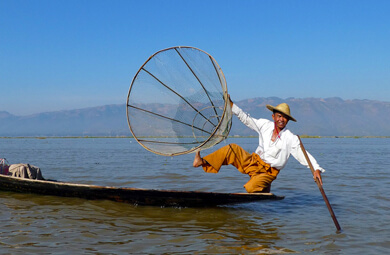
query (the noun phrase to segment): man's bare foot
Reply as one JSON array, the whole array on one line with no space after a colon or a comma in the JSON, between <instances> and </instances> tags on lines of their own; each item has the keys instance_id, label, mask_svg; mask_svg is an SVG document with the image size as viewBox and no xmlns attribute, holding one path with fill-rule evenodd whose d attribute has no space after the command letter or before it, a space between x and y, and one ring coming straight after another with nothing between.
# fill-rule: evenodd
<instances>
[{"instance_id":1,"label":"man's bare foot","mask_svg":"<svg viewBox=\"0 0 390 255\"><path fill-rule=\"evenodd\" d=\"M196 151L195 157L193 163L193 167L198 167L202 165L204 161L203 162L203 158L200 155L200 151L198 151L200 150Z\"/></svg>"}]
</instances>

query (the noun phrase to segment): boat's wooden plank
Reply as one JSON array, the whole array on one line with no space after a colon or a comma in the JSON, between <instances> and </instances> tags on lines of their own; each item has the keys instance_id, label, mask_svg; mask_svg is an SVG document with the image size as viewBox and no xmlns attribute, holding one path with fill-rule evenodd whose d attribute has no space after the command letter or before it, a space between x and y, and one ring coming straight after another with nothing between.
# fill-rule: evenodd
<instances>
[{"instance_id":1,"label":"boat's wooden plank","mask_svg":"<svg viewBox=\"0 0 390 255\"><path fill-rule=\"evenodd\" d=\"M17 178L4 175L0 177L0 190L47 195L70 197L75 197L94 200L97 199L105 199L120 202L142 205L167 206L198 207L203 207L227 204L242 203L252 202L262 200L279 200L285 198L271 193L259 193L255 194L241 193L218 193L210 192L188 191L158 190L127 188L123 188L69 183L53 181L43 181Z\"/></svg>"}]
</instances>

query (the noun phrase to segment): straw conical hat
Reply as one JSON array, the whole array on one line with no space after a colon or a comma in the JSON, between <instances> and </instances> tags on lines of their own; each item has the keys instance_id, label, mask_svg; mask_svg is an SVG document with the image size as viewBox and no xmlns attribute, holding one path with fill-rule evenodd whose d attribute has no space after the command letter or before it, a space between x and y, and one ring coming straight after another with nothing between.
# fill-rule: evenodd
<instances>
[{"instance_id":1,"label":"straw conical hat","mask_svg":"<svg viewBox=\"0 0 390 255\"><path fill-rule=\"evenodd\" d=\"M282 103L280 104L275 107L267 104L266 106L269 110L273 111L277 111L282 113L288 116L291 120L296 122L296 120L292 117L290 113L290 109L289 105L285 103Z\"/></svg>"}]
</instances>

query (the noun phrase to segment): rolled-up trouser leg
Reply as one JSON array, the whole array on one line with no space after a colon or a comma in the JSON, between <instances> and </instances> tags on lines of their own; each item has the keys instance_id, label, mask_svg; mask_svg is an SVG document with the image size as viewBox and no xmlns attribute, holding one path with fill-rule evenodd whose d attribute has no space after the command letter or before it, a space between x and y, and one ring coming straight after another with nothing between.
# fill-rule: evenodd
<instances>
[{"instance_id":1,"label":"rolled-up trouser leg","mask_svg":"<svg viewBox=\"0 0 390 255\"><path fill-rule=\"evenodd\" d=\"M266 193L270 192L271 184L271 183L277 178L266 173L262 173L255 175L251 176L250 180L244 185L244 187L248 193L262 192L266 192Z\"/></svg>"},{"instance_id":2,"label":"rolled-up trouser leg","mask_svg":"<svg viewBox=\"0 0 390 255\"><path fill-rule=\"evenodd\" d=\"M204 171L210 173L218 173L222 165L234 165L242 174L248 174L251 178L244 186L248 193L259 192L270 192L271 182L276 179L279 172L279 170L270 167L270 165L262 161L258 154L254 153L251 154L247 152L242 148L235 144L229 144L202 158L208 163L202 164Z\"/></svg>"},{"instance_id":3,"label":"rolled-up trouser leg","mask_svg":"<svg viewBox=\"0 0 390 255\"><path fill-rule=\"evenodd\" d=\"M202 158L208 163L202 165L205 172L214 173L218 173L222 165L232 165L236 167L240 172L245 173L245 170L252 161L252 154L248 153L241 147L236 144L229 144Z\"/></svg>"}]
</instances>

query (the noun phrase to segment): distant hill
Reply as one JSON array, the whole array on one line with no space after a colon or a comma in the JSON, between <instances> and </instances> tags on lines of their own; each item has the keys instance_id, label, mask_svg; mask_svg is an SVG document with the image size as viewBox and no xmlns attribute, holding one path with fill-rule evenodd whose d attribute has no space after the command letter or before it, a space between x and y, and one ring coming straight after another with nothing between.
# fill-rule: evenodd
<instances>
[{"instance_id":1,"label":"distant hill","mask_svg":"<svg viewBox=\"0 0 390 255\"><path fill-rule=\"evenodd\" d=\"M390 136L390 102L385 102L369 100L345 100L338 98L306 98L302 99L294 98L283 99L275 97L267 98L253 98L235 102L238 106L256 118L271 118L271 112L264 106L267 104L276 105L282 102L290 104L292 115L298 122L290 122L287 127L296 134L305 135L332 136ZM16 116L0 110L0 137L11 136L131 136L127 123L125 103L121 105L110 105L72 110L41 113L27 116ZM232 129L229 135L255 135L255 133L246 127L234 116Z\"/></svg>"},{"instance_id":2,"label":"distant hill","mask_svg":"<svg viewBox=\"0 0 390 255\"><path fill-rule=\"evenodd\" d=\"M385 102L369 100L344 100L340 98L306 98L302 99L298 98L294 98L282 99L274 97L272 98L255 98L237 102L237 105L252 116L257 118L261 117L270 118L272 113L264 106L270 104L275 106L283 102L289 103L291 110L291 114L298 122L289 122L288 128L296 134L303 135L336 136L390 136L390 102ZM248 133L252 130L243 130L240 122L236 125L232 133Z\"/></svg>"},{"instance_id":3,"label":"distant hill","mask_svg":"<svg viewBox=\"0 0 390 255\"><path fill-rule=\"evenodd\" d=\"M15 116L5 112L0 112L0 120L2 124L0 126L0 136L104 136L131 135L127 124L125 104L121 105L108 105L104 106L63 111L47 112L26 116Z\"/></svg>"}]
</instances>

